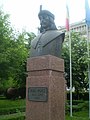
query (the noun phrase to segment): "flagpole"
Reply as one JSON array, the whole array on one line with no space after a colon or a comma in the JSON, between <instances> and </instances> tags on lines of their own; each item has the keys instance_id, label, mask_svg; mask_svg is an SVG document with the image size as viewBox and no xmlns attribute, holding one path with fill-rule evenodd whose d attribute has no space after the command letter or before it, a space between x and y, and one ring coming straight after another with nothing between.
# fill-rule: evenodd
<instances>
[{"instance_id":1,"label":"flagpole","mask_svg":"<svg viewBox=\"0 0 90 120\"><path fill-rule=\"evenodd\" d=\"M67 14L66 18L67 16L66 21L66 30L68 31L69 39L69 48L70 62L70 115L72 118L72 61L71 57L72 59L71 54L71 35L69 21L70 23L69 19L69 15L68 2L66 0L66 6Z\"/></svg>"},{"instance_id":2,"label":"flagpole","mask_svg":"<svg viewBox=\"0 0 90 120\"><path fill-rule=\"evenodd\" d=\"M71 50L71 33L69 28L69 47L70 59L70 115L72 118L72 63Z\"/></svg>"},{"instance_id":3,"label":"flagpole","mask_svg":"<svg viewBox=\"0 0 90 120\"><path fill-rule=\"evenodd\" d=\"M89 51L90 47L89 49L90 43L90 37L89 36L90 32L89 34L90 22L90 5L88 0L85 0L85 9L86 17L85 15L86 19L85 17L86 24L86 28L87 36L87 48L88 58L90 58L90 53ZM88 73L89 87L89 119L90 117L90 63L88 61Z\"/></svg>"},{"instance_id":4,"label":"flagpole","mask_svg":"<svg viewBox=\"0 0 90 120\"><path fill-rule=\"evenodd\" d=\"M89 46L90 43L89 38L90 40L89 35L89 29L88 25L86 25L87 37L87 49L88 59L90 57ZM89 86L89 119L90 117L90 65L88 61L88 74Z\"/></svg>"}]
</instances>

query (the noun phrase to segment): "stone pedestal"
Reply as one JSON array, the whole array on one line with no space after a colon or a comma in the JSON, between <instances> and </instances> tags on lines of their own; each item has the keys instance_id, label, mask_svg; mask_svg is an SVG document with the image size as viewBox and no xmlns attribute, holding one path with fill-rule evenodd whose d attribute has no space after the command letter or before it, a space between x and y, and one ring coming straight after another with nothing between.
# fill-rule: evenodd
<instances>
[{"instance_id":1,"label":"stone pedestal","mask_svg":"<svg viewBox=\"0 0 90 120\"><path fill-rule=\"evenodd\" d=\"M46 56L41 56L37 57L29 58L27 62L27 68L28 74L26 86L26 120L64 120L65 118L65 109L64 104L65 106L65 86L64 71L64 63L63 59L61 59L57 57L49 55L44 55Z\"/></svg>"}]
</instances>

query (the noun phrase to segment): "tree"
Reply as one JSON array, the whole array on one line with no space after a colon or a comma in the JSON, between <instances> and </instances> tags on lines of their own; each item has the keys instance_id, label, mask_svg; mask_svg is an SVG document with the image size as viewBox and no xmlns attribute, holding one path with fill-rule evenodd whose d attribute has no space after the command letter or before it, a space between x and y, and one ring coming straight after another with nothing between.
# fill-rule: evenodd
<instances>
[{"instance_id":1,"label":"tree","mask_svg":"<svg viewBox=\"0 0 90 120\"><path fill-rule=\"evenodd\" d=\"M7 14L5 15L1 10L0 13L0 82L2 83L4 79L7 79L8 75L8 64L9 62L8 55L11 43L11 39L13 39L12 30L12 28L10 26L10 22L8 21L9 15Z\"/></svg>"},{"instance_id":2,"label":"tree","mask_svg":"<svg viewBox=\"0 0 90 120\"><path fill-rule=\"evenodd\" d=\"M31 39L32 39L36 36L35 35L34 33L29 33L24 30L22 33L16 32L14 30L10 25L9 19L9 15L5 14L1 11L0 16L0 88L17 87L25 87L26 83L25 84L26 78L26 64L27 58L29 54L29 47Z\"/></svg>"},{"instance_id":3,"label":"tree","mask_svg":"<svg viewBox=\"0 0 90 120\"><path fill-rule=\"evenodd\" d=\"M29 57L30 51L30 47L31 41L35 36L35 34L31 32L32 33L29 33L24 30L23 32L19 34L15 43L16 43L17 47L16 46L14 50L15 52L16 53L17 53L15 57L15 54L12 56L14 56L14 60L13 60L15 64L16 62L15 66L12 67L15 68L16 68L16 73L14 78L18 87L25 87L26 85L26 80L27 72L26 74L27 70L26 72L26 66L27 58ZM18 62L17 59L17 58L18 58ZM16 59L15 58L16 57L17 57Z\"/></svg>"},{"instance_id":4,"label":"tree","mask_svg":"<svg viewBox=\"0 0 90 120\"><path fill-rule=\"evenodd\" d=\"M81 33L73 32L71 34L71 45L72 49L71 53L72 55L72 74L73 86L74 86L77 93L81 91L85 88L87 89L88 85L87 85L88 83L86 78L87 66L87 49L86 36L85 38L82 34L81 36ZM70 87L69 84L70 86L70 73L69 68L70 70L69 65L70 67L69 62L70 64L69 59L69 39L67 35L64 43L63 46L63 52L62 54L65 61L65 70L66 74L67 86Z\"/></svg>"}]
</instances>

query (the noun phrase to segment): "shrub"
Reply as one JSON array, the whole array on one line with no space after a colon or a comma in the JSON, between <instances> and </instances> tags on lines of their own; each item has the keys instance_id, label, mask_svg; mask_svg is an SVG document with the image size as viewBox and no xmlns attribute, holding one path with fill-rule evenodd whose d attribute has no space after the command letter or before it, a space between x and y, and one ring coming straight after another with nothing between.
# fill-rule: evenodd
<instances>
[{"instance_id":1,"label":"shrub","mask_svg":"<svg viewBox=\"0 0 90 120\"><path fill-rule=\"evenodd\" d=\"M25 87L19 88L15 88L11 87L13 88L8 88L5 93L6 98L9 99L15 99L20 97L20 98L24 99L26 96L26 88Z\"/></svg>"},{"instance_id":2,"label":"shrub","mask_svg":"<svg viewBox=\"0 0 90 120\"><path fill-rule=\"evenodd\" d=\"M6 92L6 94L5 94L7 99L16 99L18 96L18 90L15 88L8 88Z\"/></svg>"},{"instance_id":3,"label":"shrub","mask_svg":"<svg viewBox=\"0 0 90 120\"><path fill-rule=\"evenodd\" d=\"M72 108L73 112L75 112L83 110L88 110L88 101L77 100L73 100L73 104ZM66 108L66 114L69 113L70 109L70 103L69 105L70 101L67 101Z\"/></svg>"}]
</instances>

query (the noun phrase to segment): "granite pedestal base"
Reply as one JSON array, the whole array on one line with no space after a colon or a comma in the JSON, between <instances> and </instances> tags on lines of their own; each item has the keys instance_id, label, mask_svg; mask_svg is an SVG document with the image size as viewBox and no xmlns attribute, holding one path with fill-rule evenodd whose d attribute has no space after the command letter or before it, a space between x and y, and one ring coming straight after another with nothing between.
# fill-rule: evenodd
<instances>
[{"instance_id":1,"label":"granite pedestal base","mask_svg":"<svg viewBox=\"0 0 90 120\"><path fill-rule=\"evenodd\" d=\"M28 74L26 86L26 120L64 120L65 118L65 87L64 70L64 63L63 59L54 56L48 55L44 55L46 56L33 57L28 59L27 64L27 68Z\"/></svg>"}]
</instances>

